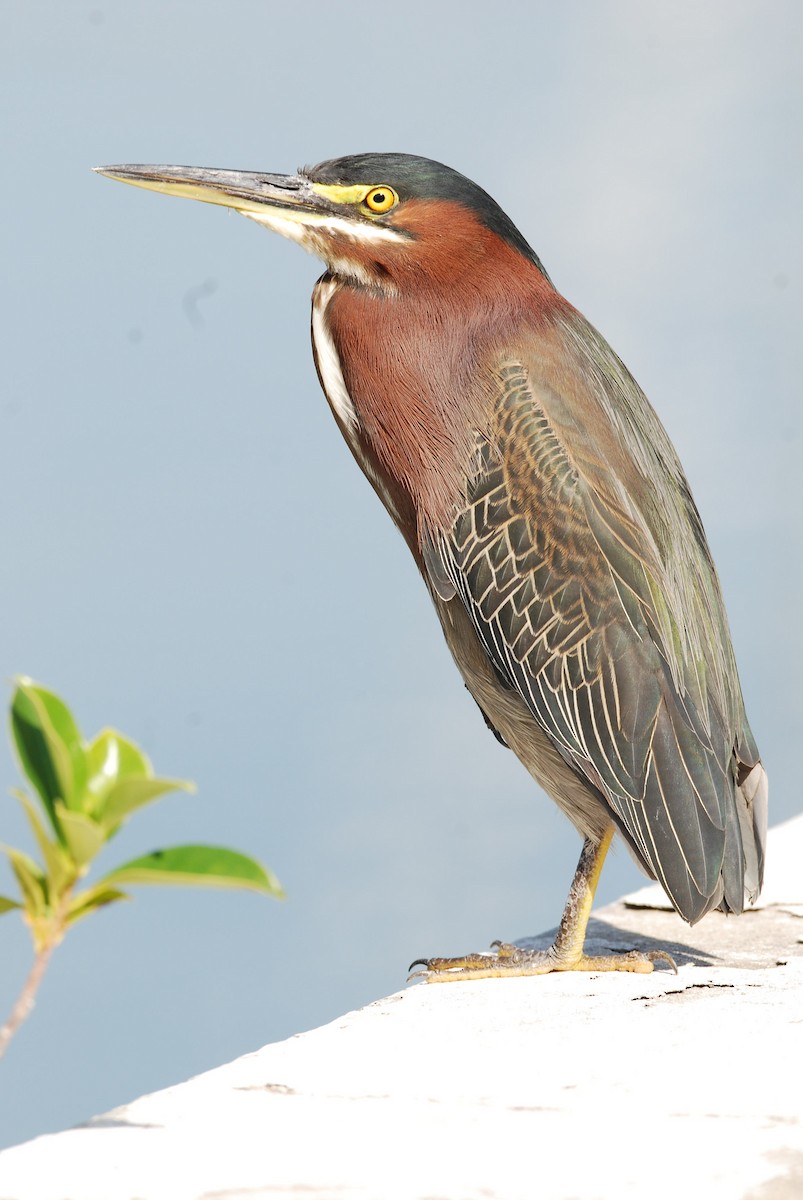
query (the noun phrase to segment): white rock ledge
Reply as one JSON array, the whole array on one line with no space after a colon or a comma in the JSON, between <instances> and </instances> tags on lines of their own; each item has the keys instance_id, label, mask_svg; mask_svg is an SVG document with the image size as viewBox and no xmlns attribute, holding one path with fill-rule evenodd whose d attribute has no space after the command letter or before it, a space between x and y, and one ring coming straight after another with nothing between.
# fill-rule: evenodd
<instances>
[{"instance_id":1,"label":"white rock ledge","mask_svg":"<svg viewBox=\"0 0 803 1200\"><path fill-rule=\"evenodd\" d=\"M318 1029L275 1044L186 1082L140 1099L73 1130L39 1138L0 1154L1 1200L248 1200L283 1197L371 1200L699 1200L801 1200L803 1190L803 816L772 831L766 895L761 907L738 920L713 914L692 931L664 907L661 891L648 888L599 912L591 933L599 947L665 947L677 958L679 974L660 969L650 976L575 974L409 988Z\"/></svg>"}]
</instances>

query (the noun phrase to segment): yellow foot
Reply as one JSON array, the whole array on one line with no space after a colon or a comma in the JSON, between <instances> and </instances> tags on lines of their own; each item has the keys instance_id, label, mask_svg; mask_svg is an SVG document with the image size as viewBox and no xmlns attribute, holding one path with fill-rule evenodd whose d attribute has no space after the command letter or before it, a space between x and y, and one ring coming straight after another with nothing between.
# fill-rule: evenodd
<instances>
[{"instance_id":1,"label":"yellow foot","mask_svg":"<svg viewBox=\"0 0 803 1200\"><path fill-rule=\"evenodd\" d=\"M655 962L664 961L677 973L676 964L669 954L663 951L615 953L590 957L582 953L570 955L555 945L545 951L525 950L508 943L494 942L492 946L493 952L472 954L458 958L436 958L415 960L410 967L423 966L424 970L412 973L408 979L423 978L429 983L490 978L504 978L539 975L560 971L619 971L644 974L653 972Z\"/></svg>"}]
</instances>

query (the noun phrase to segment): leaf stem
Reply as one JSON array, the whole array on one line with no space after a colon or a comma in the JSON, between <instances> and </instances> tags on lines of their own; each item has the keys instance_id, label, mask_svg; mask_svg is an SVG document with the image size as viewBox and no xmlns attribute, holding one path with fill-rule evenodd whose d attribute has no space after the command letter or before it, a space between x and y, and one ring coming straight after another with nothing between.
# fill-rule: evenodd
<instances>
[{"instance_id":1,"label":"leaf stem","mask_svg":"<svg viewBox=\"0 0 803 1200\"><path fill-rule=\"evenodd\" d=\"M63 937L69 895L65 895L53 917L47 940L36 952L33 965L8 1018L0 1029L0 1059L2 1058L12 1038L31 1012L34 1006L36 995L43 978L53 952Z\"/></svg>"}]
</instances>

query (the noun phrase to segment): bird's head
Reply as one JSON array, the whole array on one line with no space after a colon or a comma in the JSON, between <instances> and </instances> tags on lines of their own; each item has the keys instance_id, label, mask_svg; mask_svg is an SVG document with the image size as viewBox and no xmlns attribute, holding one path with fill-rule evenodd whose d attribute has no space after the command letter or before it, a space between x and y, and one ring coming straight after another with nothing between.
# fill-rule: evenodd
<instances>
[{"instance_id":1,"label":"bird's head","mask_svg":"<svg viewBox=\"0 0 803 1200\"><path fill-rule=\"evenodd\" d=\"M523 270L529 265L546 275L537 257L503 209L481 188L452 168L422 157L391 153L369 153L330 160L288 175L163 165L124 165L95 168L99 173L140 187L229 207L294 241L324 261L331 272L355 283L390 291L429 281L456 282L489 256L514 251Z\"/></svg>"}]
</instances>

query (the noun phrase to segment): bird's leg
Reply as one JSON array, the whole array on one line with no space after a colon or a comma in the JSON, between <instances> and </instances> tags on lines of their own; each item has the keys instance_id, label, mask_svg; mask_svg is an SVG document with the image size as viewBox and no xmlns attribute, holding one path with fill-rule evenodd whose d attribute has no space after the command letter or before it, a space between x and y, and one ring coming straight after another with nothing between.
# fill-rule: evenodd
<instances>
[{"instance_id":1,"label":"bird's leg","mask_svg":"<svg viewBox=\"0 0 803 1200\"><path fill-rule=\"evenodd\" d=\"M672 957L662 951L644 953L635 951L594 956L584 955L583 949L589 917L604 861L615 831L612 824L599 842L586 838L554 943L545 951L521 949L511 944L498 942L493 944L493 954L479 953L457 958L437 958L416 960L411 966L421 965L425 968L410 978L423 977L429 982L443 982L470 979L538 975L558 971L622 971L640 973L652 973L655 960L666 961L676 970Z\"/></svg>"}]
</instances>

